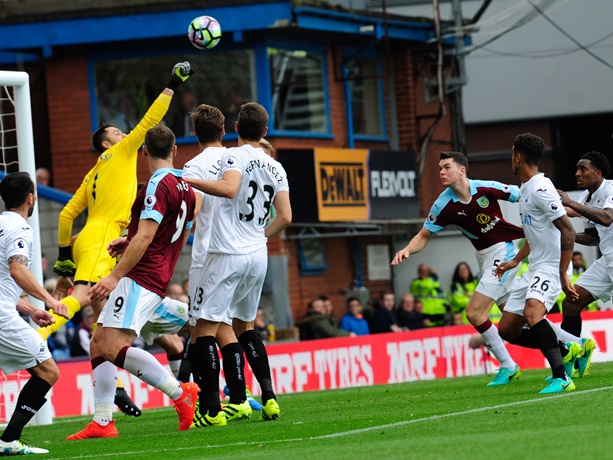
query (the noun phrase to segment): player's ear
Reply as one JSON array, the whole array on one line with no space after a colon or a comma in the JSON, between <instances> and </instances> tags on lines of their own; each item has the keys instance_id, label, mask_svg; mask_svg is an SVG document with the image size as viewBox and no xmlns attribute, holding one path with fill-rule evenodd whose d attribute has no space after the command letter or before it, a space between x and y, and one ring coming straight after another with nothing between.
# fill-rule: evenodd
<instances>
[{"instance_id":1,"label":"player's ear","mask_svg":"<svg viewBox=\"0 0 613 460\"><path fill-rule=\"evenodd\" d=\"M174 158L177 154L177 147L175 144L173 147L172 157Z\"/></svg>"},{"instance_id":2,"label":"player's ear","mask_svg":"<svg viewBox=\"0 0 613 460\"><path fill-rule=\"evenodd\" d=\"M146 145L143 145L143 150L142 148L143 154L143 156L146 157L148 156L148 152L147 147Z\"/></svg>"},{"instance_id":3,"label":"player's ear","mask_svg":"<svg viewBox=\"0 0 613 460\"><path fill-rule=\"evenodd\" d=\"M268 126L266 126L263 134L262 137L265 137L267 134L268 130Z\"/></svg>"}]
</instances>

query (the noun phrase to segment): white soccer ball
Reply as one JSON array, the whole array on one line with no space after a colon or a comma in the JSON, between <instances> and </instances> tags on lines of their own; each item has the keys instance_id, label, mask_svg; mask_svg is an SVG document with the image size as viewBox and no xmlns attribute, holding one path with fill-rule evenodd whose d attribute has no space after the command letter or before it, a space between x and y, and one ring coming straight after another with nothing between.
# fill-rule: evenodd
<instances>
[{"instance_id":1,"label":"white soccer ball","mask_svg":"<svg viewBox=\"0 0 613 460\"><path fill-rule=\"evenodd\" d=\"M190 41L196 48L204 50L214 48L219 42L222 35L220 23L215 18L208 16L199 16L190 22L188 29L188 37Z\"/></svg>"}]
</instances>

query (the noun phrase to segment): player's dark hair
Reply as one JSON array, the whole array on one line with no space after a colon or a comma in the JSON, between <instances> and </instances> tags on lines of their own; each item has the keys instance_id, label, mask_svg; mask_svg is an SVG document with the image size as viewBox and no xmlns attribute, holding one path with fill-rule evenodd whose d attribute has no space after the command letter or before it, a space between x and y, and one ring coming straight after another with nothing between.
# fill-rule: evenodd
<instances>
[{"instance_id":1,"label":"player's dark hair","mask_svg":"<svg viewBox=\"0 0 613 460\"><path fill-rule=\"evenodd\" d=\"M34 194L34 184L30 176L27 172L18 172L7 174L0 183L0 195L5 204L7 210L19 208L25 203L27 197L30 193Z\"/></svg>"},{"instance_id":2,"label":"player's dark hair","mask_svg":"<svg viewBox=\"0 0 613 460\"><path fill-rule=\"evenodd\" d=\"M590 161L594 166L597 169L601 171L603 178L609 176L610 172L610 164L606 156L600 152L596 151L590 151L583 155L580 159L585 159Z\"/></svg>"},{"instance_id":3,"label":"player's dark hair","mask_svg":"<svg viewBox=\"0 0 613 460\"><path fill-rule=\"evenodd\" d=\"M525 162L532 165L538 165L544 153L545 144L542 138L530 133L524 133L516 136L514 140L513 146L515 153L523 153Z\"/></svg>"},{"instance_id":4,"label":"player's dark hair","mask_svg":"<svg viewBox=\"0 0 613 460\"><path fill-rule=\"evenodd\" d=\"M200 104L190 115L191 120L194 125L194 129L200 143L204 144L221 141L225 122L225 117L221 111L216 107L204 104Z\"/></svg>"},{"instance_id":5,"label":"player's dark hair","mask_svg":"<svg viewBox=\"0 0 613 460\"><path fill-rule=\"evenodd\" d=\"M107 149L101 143L108 140L107 132L107 128L116 128L115 124L108 122L104 122L92 135L92 144L95 150L99 153L103 153Z\"/></svg>"},{"instance_id":6,"label":"player's dark hair","mask_svg":"<svg viewBox=\"0 0 613 460\"><path fill-rule=\"evenodd\" d=\"M237 120L237 132L241 139L249 141L259 141L264 136L269 119L268 114L263 106L254 102L249 102L241 106Z\"/></svg>"},{"instance_id":7,"label":"player's dark hair","mask_svg":"<svg viewBox=\"0 0 613 460\"><path fill-rule=\"evenodd\" d=\"M175 143L175 136L171 129L163 125L159 124L152 128L146 133L145 140L145 144L147 148L147 153L154 158L161 159L166 159L172 154Z\"/></svg>"},{"instance_id":8,"label":"player's dark hair","mask_svg":"<svg viewBox=\"0 0 613 460\"><path fill-rule=\"evenodd\" d=\"M440 152L440 160L448 159L452 159L455 163L461 166L465 167L467 173L469 168L468 165L468 159L463 153L459 152Z\"/></svg>"}]
</instances>

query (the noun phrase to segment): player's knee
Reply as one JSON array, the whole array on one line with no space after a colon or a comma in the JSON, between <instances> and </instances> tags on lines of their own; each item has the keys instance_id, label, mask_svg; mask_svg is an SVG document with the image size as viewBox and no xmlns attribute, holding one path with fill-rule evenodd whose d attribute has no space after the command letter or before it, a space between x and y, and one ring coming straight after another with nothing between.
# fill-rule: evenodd
<instances>
[{"instance_id":1,"label":"player's knee","mask_svg":"<svg viewBox=\"0 0 613 460\"><path fill-rule=\"evenodd\" d=\"M58 367L53 359L48 359L35 368L34 375L36 375L47 382L52 386L56 383L60 376L60 372Z\"/></svg>"}]
</instances>

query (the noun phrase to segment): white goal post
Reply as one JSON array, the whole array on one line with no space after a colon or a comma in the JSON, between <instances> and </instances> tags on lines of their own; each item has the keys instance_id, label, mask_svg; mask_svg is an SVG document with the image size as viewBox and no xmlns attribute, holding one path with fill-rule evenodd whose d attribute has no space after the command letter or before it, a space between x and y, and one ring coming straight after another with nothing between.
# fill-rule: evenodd
<instances>
[{"instance_id":1,"label":"white goal post","mask_svg":"<svg viewBox=\"0 0 613 460\"><path fill-rule=\"evenodd\" d=\"M29 76L26 72L16 71L0 71L0 91L6 91L5 87L12 87L14 96L13 100L17 143L19 170L28 172L34 181L36 180L36 170L34 148L31 103L29 81ZM37 202L32 215L28 220L33 230L33 258L31 270L38 282L43 286L42 255L38 207ZM52 411L50 403L46 403L32 420L31 424L41 425L52 423ZM38 308L44 308L44 303L30 296L30 302ZM4 163L1 168L6 169Z\"/></svg>"}]
</instances>

